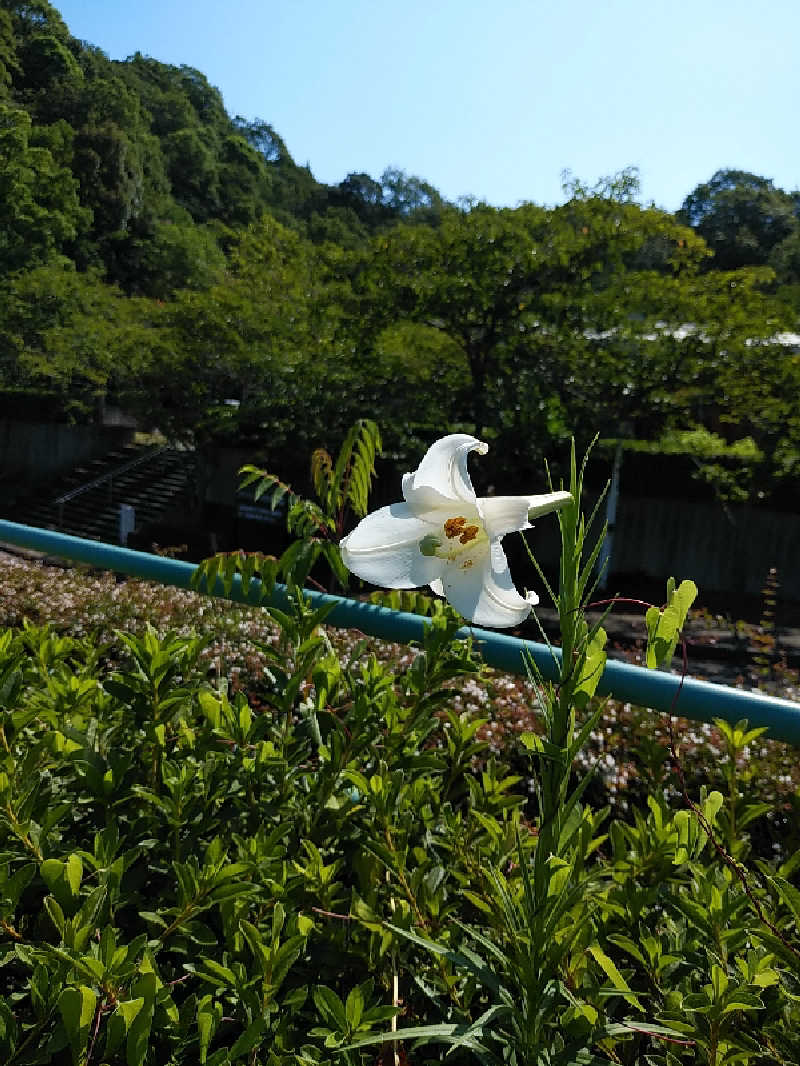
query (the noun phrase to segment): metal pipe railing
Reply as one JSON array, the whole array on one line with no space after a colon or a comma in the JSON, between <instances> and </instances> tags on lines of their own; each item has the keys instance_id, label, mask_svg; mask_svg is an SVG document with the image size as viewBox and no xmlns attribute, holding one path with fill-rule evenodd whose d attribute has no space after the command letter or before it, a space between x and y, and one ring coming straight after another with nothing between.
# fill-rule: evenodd
<instances>
[{"instance_id":1,"label":"metal pipe railing","mask_svg":"<svg viewBox=\"0 0 800 1066\"><path fill-rule=\"evenodd\" d=\"M56 498L52 502L58 509L58 524L63 525L64 505L83 494L92 490L108 482L109 488L108 498L110 503L113 497L113 479L122 475L156 458L169 449L165 446L155 446L142 455L129 460L86 483Z\"/></svg>"},{"instance_id":2,"label":"metal pipe railing","mask_svg":"<svg viewBox=\"0 0 800 1066\"><path fill-rule=\"evenodd\" d=\"M618 700L707 723L718 717L733 723L745 718L751 727L767 727L769 737L800 746L800 704L754 692L747 692L689 678L684 678L616 661L608 661L597 691L601 694L611 694ZM196 565L0 519L0 541L163 584L189 589ZM314 605L335 604L325 623L358 630L376 637L404 644L421 638L428 619L356 600L305 590ZM472 637L487 664L507 672L524 676L527 672L526 659L530 657L546 679L557 679L560 652L545 645L474 627L463 627L458 634L461 638ZM276 585L273 594L262 606L287 606L287 591L284 585ZM228 598L238 603L248 603L237 575ZM220 578L209 594L226 598Z\"/></svg>"}]
</instances>

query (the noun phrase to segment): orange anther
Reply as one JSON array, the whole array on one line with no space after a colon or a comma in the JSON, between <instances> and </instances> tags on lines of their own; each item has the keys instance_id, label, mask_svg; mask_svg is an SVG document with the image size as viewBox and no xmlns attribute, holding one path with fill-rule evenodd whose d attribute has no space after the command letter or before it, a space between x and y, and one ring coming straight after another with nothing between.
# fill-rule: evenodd
<instances>
[{"instance_id":1,"label":"orange anther","mask_svg":"<svg viewBox=\"0 0 800 1066\"><path fill-rule=\"evenodd\" d=\"M465 517L459 516L447 520L444 524L444 531L449 540L456 537L460 537L466 527L467 521Z\"/></svg>"}]
</instances>

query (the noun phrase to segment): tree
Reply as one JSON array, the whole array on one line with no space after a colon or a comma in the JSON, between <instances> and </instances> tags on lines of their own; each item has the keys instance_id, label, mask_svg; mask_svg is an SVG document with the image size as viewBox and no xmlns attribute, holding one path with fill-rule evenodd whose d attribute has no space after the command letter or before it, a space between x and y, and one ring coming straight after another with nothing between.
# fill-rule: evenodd
<instances>
[{"instance_id":1,"label":"tree","mask_svg":"<svg viewBox=\"0 0 800 1066\"><path fill-rule=\"evenodd\" d=\"M800 230L796 199L775 186L771 180L745 171L724 169L716 172L708 182L697 186L685 199L677 217L703 237L715 255L712 265L715 269L732 270L745 266L767 265L774 250L786 239Z\"/></svg>"},{"instance_id":2,"label":"tree","mask_svg":"<svg viewBox=\"0 0 800 1066\"><path fill-rule=\"evenodd\" d=\"M61 81L79 81L82 77L80 66L62 39L50 33L38 33L25 42L19 52L19 57L22 73L18 80L21 88L36 91L52 91Z\"/></svg>"},{"instance_id":3,"label":"tree","mask_svg":"<svg viewBox=\"0 0 800 1066\"><path fill-rule=\"evenodd\" d=\"M212 228L195 224L188 217L180 221L151 220L145 225L133 225L125 232L112 235L104 243L104 258L109 278L121 286L129 294L166 300L182 289L205 290L223 278L227 262L217 239L227 231L215 232Z\"/></svg>"},{"instance_id":4,"label":"tree","mask_svg":"<svg viewBox=\"0 0 800 1066\"><path fill-rule=\"evenodd\" d=\"M590 191L551 211L528 203L514 210L477 205L467 212L446 209L437 228L402 224L378 237L355 285L363 291L365 342L374 344L374 338L393 321L409 319L442 331L461 348L466 369L455 416L480 434L489 427L505 427L510 437L535 430L538 438L560 426L563 432L576 429L576 413L586 408L571 403L571 388L580 392L580 362L591 357L591 335L624 326L636 329L630 302L611 296L645 247L659 241L665 248L663 271L654 271L648 297L655 301L659 279L695 269L705 244L663 212L642 208L629 200L600 196Z\"/></svg>"},{"instance_id":5,"label":"tree","mask_svg":"<svg viewBox=\"0 0 800 1066\"><path fill-rule=\"evenodd\" d=\"M713 372L712 389L707 399L706 421L715 418L727 435L751 436L766 458L757 473L760 483L754 487L763 493L773 481L796 476L800 470L800 420L795 399L800 392L800 354L795 347L782 343L781 336L793 326L794 316L790 308L764 290L772 278L769 269L746 268L735 272L709 274L707 289L698 305L703 310L711 350L707 362Z\"/></svg>"},{"instance_id":6,"label":"tree","mask_svg":"<svg viewBox=\"0 0 800 1066\"><path fill-rule=\"evenodd\" d=\"M787 300L794 305L796 311L800 314L800 226L773 248L769 258L769 266L775 271L776 281L782 288L782 293Z\"/></svg>"},{"instance_id":7,"label":"tree","mask_svg":"<svg viewBox=\"0 0 800 1066\"><path fill-rule=\"evenodd\" d=\"M220 148L219 191L220 208L216 215L230 225L248 225L256 221L264 209L270 183L263 160L255 148L243 137L236 134L230 134L224 138Z\"/></svg>"},{"instance_id":8,"label":"tree","mask_svg":"<svg viewBox=\"0 0 800 1066\"><path fill-rule=\"evenodd\" d=\"M113 122L106 122L99 126L83 128L76 136L74 171L80 181L82 203L91 209L93 220L92 232L96 240L107 234L125 230L143 209L145 179L140 146L128 136L126 132Z\"/></svg>"},{"instance_id":9,"label":"tree","mask_svg":"<svg viewBox=\"0 0 800 1066\"><path fill-rule=\"evenodd\" d=\"M213 149L206 141L201 127L185 127L168 134L162 141L172 193L177 202L188 211L196 221L204 221L216 214L219 208L219 162Z\"/></svg>"},{"instance_id":10,"label":"tree","mask_svg":"<svg viewBox=\"0 0 800 1066\"><path fill-rule=\"evenodd\" d=\"M410 218L435 224L439 221L445 202L439 192L429 183L398 168L387 168L380 177L383 193L382 201L395 216Z\"/></svg>"},{"instance_id":11,"label":"tree","mask_svg":"<svg viewBox=\"0 0 800 1066\"><path fill-rule=\"evenodd\" d=\"M273 126L261 119L248 120L240 116L235 116L233 123L238 132L257 150L267 164L278 164L289 161L293 161L285 143Z\"/></svg>"},{"instance_id":12,"label":"tree","mask_svg":"<svg viewBox=\"0 0 800 1066\"><path fill-rule=\"evenodd\" d=\"M5 10L0 9L0 99L8 96L13 77L19 75L20 71L16 50L12 21L9 13Z\"/></svg>"},{"instance_id":13,"label":"tree","mask_svg":"<svg viewBox=\"0 0 800 1066\"><path fill-rule=\"evenodd\" d=\"M314 251L308 243L266 214L257 224L233 235L226 275L202 292L181 290L165 308L160 327L163 342L151 347L152 361L141 369L139 406L149 410L149 417L171 436L201 445L214 437L269 436L276 445L286 445L296 432L303 432L301 412L318 387L324 387L325 362L321 355L327 338L324 305L317 291Z\"/></svg>"},{"instance_id":14,"label":"tree","mask_svg":"<svg viewBox=\"0 0 800 1066\"><path fill-rule=\"evenodd\" d=\"M382 184L367 174L354 172L348 174L331 195L332 205L351 209L362 222L371 230L383 223L389 218L391 213L384 201L384 192Z\"/></svg>"},{"instance_id":15,"label":"tree","mask_svg":"<svg viewBox=\"0 0 800 1066\"><path fill-rule=\"evenodd\" d=\"M0 370L4 384L16 386L38 384L59 392L74 415L84 417L91 414L110 388L128 387L127 376L136 377L136 361L141 359L148 342L147 327L155 309L145 303L130 300L102 280L97 271L78 272L67 259L56 260L4 280L0 289L0 346L4 354Z\"/></svg>"},{"instance_id":16,"label":"tree","mask_svg":"<svg viewBox=\"0 0 800 1066\"><path fill-rule=\"evenodd\" d=\"M67 168L58 165L48 148L31 146L31 121L27 112L0 102L0 274L39 265L62 251L88 224L91 214L79 205L77 184Z\"/></svg>"}]
</instances>

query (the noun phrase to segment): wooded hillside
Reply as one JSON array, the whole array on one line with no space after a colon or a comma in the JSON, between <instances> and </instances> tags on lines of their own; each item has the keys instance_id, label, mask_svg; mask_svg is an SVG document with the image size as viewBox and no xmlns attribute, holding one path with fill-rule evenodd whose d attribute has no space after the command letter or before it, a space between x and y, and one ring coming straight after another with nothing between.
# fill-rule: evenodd
<instances>
[{"instance_id":1,"label":"wooded hillside","mask_svg":"<svg viewBox=\"0 0 800 1066\"><path fill-rule=\"evenodd\" d=\"M71 35L56 9L43 0L0 0L0 377L6 413L19 410L19 396L35 394L43 409L90 420L103 399L120 403L169 435L199 445L214 441L240 442L266 453L274 468L325 440L332 449L356 416L376 418L392 454L402 457L449 428L470 429L492 441L497 484L541 468L541 458L568 436L636 439L696 455L703 476L729 499L756 498L784 487L800 468L800 357L786 334L797 333L800 308L800 194L777 189L767 177L723 169L690 193L676 216L640 202L636 172L628 169L591 187L571 180L562 206L497 208L480 203L449 204L426 181L392 169L380 176L350 174L337 186L324 185L296 161L269 121L228 116L220 94L199 71L137 54L120 63Z\"/></svg>"}]
</instances>

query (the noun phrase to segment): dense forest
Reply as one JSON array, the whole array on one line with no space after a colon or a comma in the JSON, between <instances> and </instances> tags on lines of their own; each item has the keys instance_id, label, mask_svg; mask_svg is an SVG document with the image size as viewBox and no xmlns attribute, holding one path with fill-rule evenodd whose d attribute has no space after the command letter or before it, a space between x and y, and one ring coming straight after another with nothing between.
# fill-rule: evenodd
<instances>
[{"instance_id":1,"label":"dense forest","mask_svg":"<svg viewBox=\"0 0 800 1066\"><path fill-rule=\"evenodd\" d=\"M195 68L173 66L137 53L120 63L73 35L47 0L0 0L0 387L5 410L91 421L104 403L118 403L173 438L200 448L214 442L245 443L279 468L324 440L332 448L355 417L376 418L390 453L403 458L446 429L467 429L493 442L497 483L533 467L567 437L626 438L657 449L695 451L719 490L734 500L776 495L800 472L800 355L788 339L800 320L800 193L783 191L765 176L724 168L691 192L675 215L641 202L634 168L589 185L567 177L563 205L498 208L476 202L449 203L425 180L389 168L378 178L356 173L329 187L295 162L280 135L264 120L228 116L220 94ZM733 455L749 460L733 470L724 464Z\"/></svg>"}]
</instances>

